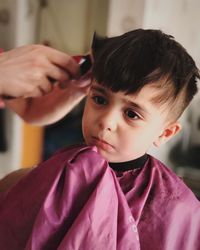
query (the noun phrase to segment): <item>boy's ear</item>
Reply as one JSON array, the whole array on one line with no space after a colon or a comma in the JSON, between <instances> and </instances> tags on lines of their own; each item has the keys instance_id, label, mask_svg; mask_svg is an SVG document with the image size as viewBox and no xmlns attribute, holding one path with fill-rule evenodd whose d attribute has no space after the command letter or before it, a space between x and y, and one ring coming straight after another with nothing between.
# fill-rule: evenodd
<instances>
[{"instance_id":1,"label":"boy's ear","mask_svg":"<svg viewBox=\"0 0 200 250\"><path fill-rule=\"evenodd\" d=\"M155 140L153 144L154 144L154 146L158 147L165 143L178 133L181 129L181 126L179 122L177 121L175 122L174 122L166 126L159 137Z\"/></svg>"}]
</instances>

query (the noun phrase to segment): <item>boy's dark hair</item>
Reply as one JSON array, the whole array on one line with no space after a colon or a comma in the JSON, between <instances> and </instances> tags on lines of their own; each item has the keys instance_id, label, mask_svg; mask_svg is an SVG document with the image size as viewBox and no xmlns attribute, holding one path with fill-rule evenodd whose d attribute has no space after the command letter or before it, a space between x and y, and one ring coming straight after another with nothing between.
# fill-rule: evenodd
<instances>
[{"instance_id":1,"label":"boy's dark hair","mask_svg":"<svg viewBox=\"0 0 200 250\"><path fill-rule=\"evenodd\" d=\"M166 34L159 30L148 30L138 29L126 33L120 36L110 38L100 37L95 34L93 40L92 47L92 51L94 59L93 74L98 83L99 83L115 92L122 91L128 94L137 92L147 84L152 84L159 89L159 94L152 100L156 103L165 104L173 108L173 115L174 119L177 119L188 105L197 91L197 78L200 78L198 69L195 64L194 60L180 44L174 40L172 36Z\"/></svg>"}]
</instances>

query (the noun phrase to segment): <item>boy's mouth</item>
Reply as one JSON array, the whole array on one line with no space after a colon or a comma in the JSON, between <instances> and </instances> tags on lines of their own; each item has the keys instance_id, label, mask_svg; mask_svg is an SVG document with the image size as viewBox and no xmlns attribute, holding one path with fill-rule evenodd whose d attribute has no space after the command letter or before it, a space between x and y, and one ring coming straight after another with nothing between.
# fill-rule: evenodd
<instances>
[{"instance_id":1,"label":"boy's mouth","mask_svg":"<svg viewBox=\"0 0 200 250\"><path fill-rule=\"evenodd\" d=\"M100 148L108 150L109 149L114 149L114 146L109 143L106 141L94 136L92 136L92 139L95 145L100 147Z\"/></svg>"}]
</instances>

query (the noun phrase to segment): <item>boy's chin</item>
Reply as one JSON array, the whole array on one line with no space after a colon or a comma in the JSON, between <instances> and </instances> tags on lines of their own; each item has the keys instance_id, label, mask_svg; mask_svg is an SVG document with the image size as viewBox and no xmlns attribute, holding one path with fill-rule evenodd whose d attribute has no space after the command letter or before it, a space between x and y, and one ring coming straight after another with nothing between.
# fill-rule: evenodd
<instances>
[{"instance_id":1,"label":"boy's chin","mask_svg":"<svg viewBox=\"0 0 200 250\"><path fill-rule=\"evenodd\" d=\"M97 152L106 160L110 163L119 163L131 161L136 159L142 156L143 155L136 157L137 156L133 157L135 156L124 157L126 156L122 157L122 154L120 158L119 152L118 154L110 154L107 152L103 151L97 147Z\"/></svg>"},{"instance_id":2,"label":"boy's chin","mask_svg":"<svg viewBox=\"0 0 200 250\"><path fill-rule=\"evenodd\" d=\"M95 145L87 144L89 146L95 146L97 150L97 151L106 161L111 162L110 160L112 160L110 159L114 157L112 157L107 153L104 151L100 149Z\"/></svg>"},{"instance_id":3,"label":"boy's chin","mask_svg":"<svg viewBox=\"0 0 200 250\"><path fill-rule=\"evenodd\" d=\"M112 163L116 162L120 162L120 159L114 155L109 153L102 150L97 147L97 152L108 162L112 162Z\"/></svg>"}]
</instances>

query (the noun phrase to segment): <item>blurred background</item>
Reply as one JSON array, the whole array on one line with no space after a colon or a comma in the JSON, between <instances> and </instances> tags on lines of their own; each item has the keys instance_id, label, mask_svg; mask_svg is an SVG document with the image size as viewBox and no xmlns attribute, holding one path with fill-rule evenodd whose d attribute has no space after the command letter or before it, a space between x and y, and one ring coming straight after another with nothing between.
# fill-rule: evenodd
<instances>
[{"instance_id":1,"label":"blurred background","mask_svg":"<svg viewBox=\"0 0 200 250\"><path fill-rule=\"evenodd\" d=\"M111 36L119 35L130 30L138 28L156 28L174 36L188 51L193 57L200 68L200 34L199 30L200 24L200 0L194 0L118 0L8 0L0 0L0 47L6 50L22 45L34 43L42 43L58 49L72 55L85 53L89 50L94 30L101 35ZM61 147L73 144L82 141L81 124L81 118L84 103L82 103L63 119L55 124L44 127L34 127L26 124L18 117L7 109L0 109L0 178L12 171L21 168L30 167L47 158L54 152ZM176 171L200 198L200 95L199 93L181 119L183 127L182 132L173 140L159 149L152 148L149 153L155 156Z\"/></svg>"}]
</instances>

